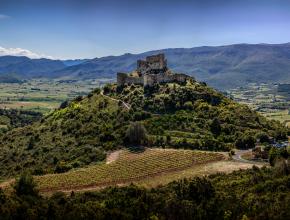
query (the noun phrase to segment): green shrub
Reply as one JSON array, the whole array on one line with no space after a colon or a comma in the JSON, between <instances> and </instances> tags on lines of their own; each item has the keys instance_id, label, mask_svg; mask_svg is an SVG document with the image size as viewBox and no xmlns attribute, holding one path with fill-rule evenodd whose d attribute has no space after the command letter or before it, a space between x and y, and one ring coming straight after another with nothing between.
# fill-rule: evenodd
<instances>
[{"instance_id":1,"label":"green shrub","mask_svg":"<svg viewBox=\"0 0 290 220\"><path fill-rule=\"evenodd\" d=\"M33 179L32 175L27 172L26 172L22 174L19 179L17 179L15 184L14 187L14 188L16 195L21 196L38 196L38 192L36 188L36 184Z\"/></svg>"}]
</instances>

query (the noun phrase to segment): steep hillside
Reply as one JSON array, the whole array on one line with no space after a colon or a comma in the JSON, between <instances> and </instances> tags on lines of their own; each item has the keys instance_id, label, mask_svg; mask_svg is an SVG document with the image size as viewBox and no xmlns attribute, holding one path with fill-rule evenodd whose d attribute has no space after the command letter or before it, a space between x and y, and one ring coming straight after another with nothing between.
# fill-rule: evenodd
<instances>
[{"instance_id":1,"label":"steep hillside","mask_svg":"<svg viewBox=\"0 0 290 220\"><path fill-rule=\"evenodd\" d=\"M155 146L222 151L231 149L235 145L241 148L253 147L256 135L269 135L278 139L285 138L286 132L278 122L270 122L247 107L235 103L214 90L201 83L189 81L185 85L173 84L158 85L150 89L134 85L118 89L116 85L109 85L104 88L104 94L97 89L85 98L78 98L65 107L54 112L32 125L22 128L15 129L8 132L0 138L0 166L4 168L0 170L0 177L12 176L19 173L24 169L29 169L35 174L58 172L64 172L74 167L82 167L86 165L99 162L105 159L105 152L126 146L128 142L126 132L132 121L138 121L146 127L148 133L145 144L149 146Z\"/></svg>"},{"instance_id":2,"label":"steep hillside","mask_svg":"<svg viewBox=\"0 0 290 220\"><path fill-rule=\"evenodd\" d=\"M245 44L214 47L204 47L167 49L156 51L151 51L139 54L126 54L119 56L111 56L100 58L96 58L81 64L69 67L55 72L53 75L71 78L84 79L108 77L114 78L117 72L128 72L135 69L135 63L137 59L144 59L146 56L164 52L168 60L169 66L172 70L179 72L185 72L195 77L200 81L204 81L211 85L220 89L224 89L238 86L242 86L249 82L281 82L290 81L290 44L279 44L275 45L269 44L259 44L255 45Z\"/></svg>"}]
</instances>

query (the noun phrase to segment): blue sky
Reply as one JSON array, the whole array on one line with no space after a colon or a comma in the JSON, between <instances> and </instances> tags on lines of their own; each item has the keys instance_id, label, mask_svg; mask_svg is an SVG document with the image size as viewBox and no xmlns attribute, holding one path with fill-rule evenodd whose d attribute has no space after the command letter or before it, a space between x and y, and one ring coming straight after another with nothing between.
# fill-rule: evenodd
<instances>
[{"instance_id":1,"label":"blue sky","mask_svg":"<svg viewBox=\"0 0 290 220\"><path fill-rule=\"evenodd\" d=\"M156 49L167 48L224 45L238 43L283 43L290 42L290 1L286 0L211 0L149 0L145 1L131 0L54 0L47 1L42 0L0 0L0 50L13 52L15 48L32 51L31 53L45 55L60 59L75 58L89 58L128 53L137 53Z\"/></svg>"}]
</instances>

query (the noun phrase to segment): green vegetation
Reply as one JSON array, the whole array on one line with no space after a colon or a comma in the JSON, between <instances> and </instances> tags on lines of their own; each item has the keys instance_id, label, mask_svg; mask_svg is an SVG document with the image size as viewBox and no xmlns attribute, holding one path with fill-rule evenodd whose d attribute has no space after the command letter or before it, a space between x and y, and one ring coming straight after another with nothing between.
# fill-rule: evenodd
<instances>
[{"instance_id":1,"label":"green vegetation","mask_svg":"<svg viewBox=\"0 0 290 220\"><path fill-rule=\"evenodd\" d=\"M173 84L157 85L152 88L144 88L140 86L133 85L122 88L110 85L104 88L105 93L113 98L122 100L130 104L132 107L130 111L136 121L143 121L149 135L149 144L156 146L168 145L172 147L208 150L230 150L234 145L240 148L248 148L253 147L256 141L255 137L263 130L267 137L271 136L277 139L286 139L287 131L279 122L273 121L269 121L246 106L238 104L212 89L201 83L187 81L186 85Z\"/></svg>"},{"instance_id":2,"label":"green vegetation","mask_svg":"<svg viewBox=\"0 0 290 220\"><path fill-rule=\"evenodd\" d=\"M289 158L290 154L289 148L288 151L284 148L280 148L280 149L275 147L271 147L268 154L270 165L273 166L275 165L277 161L283 160L287 160Z\"/></svg>"},{"instance_id":3,"label":"green vegetation","mask_svg":"<svg viewBox=\"0 0 290 220\"><path fill-rule=\"evenodd\" d=\"M20 110L14 109L0 109L0 134L9 130L13 128L20 127L22 127L36 121L40 120L42 116L42 114L37 112L31 111Z\"/></svg>"},{"instance_id":4,"label":"green vegetation","mask_svg":"<svg viewBox=\"0 0 290 220\"><path fill-rule=\"evenodd\" d=\"M0 146L1 146L0 159L1 167L7 167L0 170L0 176L12 176L18 173L23 169L28 169L34 174L39 174L55 172L64 172L75 167L80 167L92 163L96 163L105 159L105 151L116 149L118 145L122 143L123 137L125 136L128 113L119 108L117 102L108 99L97 94L95 94L89 98L86 98L80 101L72 101L67 108L57 110L52 113L41 120L29 126L12 130L7 132L1 137Z\"/></svg>"},{"instance_id":5,"label":"green vegetation","mask_svg":"<svg viewBox=\"0 0 290 220\"><path fill-rule=\"evenodd\" d=\"M145 144L147 140L147 132L143 125L139 122L132 122L128 128L126 134L127 142L134 145L138 145Z\"/></svg>"},{"instance_id":6,"label":"green vegetation","mask_svg":"<svg viewBox=\"0 0 290 220\"><path fill-rule=\"evenodd\" d=\"M236 171L230 174L217 174L201 178L186 179L172 182L167 185L158 187L153 189L148 189L132 185L125 187L110 187L98 192L88 192L79 194L73 192L68 196L60 192L56 193L50 197L43 197L36 193L35 185L31 178L26 176L21 177L14 192L10 193L4 191L0 189L0 213L1 219L105 219L214 219L231 219L235 220L246 219L290 219L290 187L289 164L288 166L269 168L257 168L241 171ZM19 185L23 185L19 191Z\"/></svg>"},{"instance_id":7,"label":"green vegetation","mask_svg":"<svg viewBox=\"0 0 290 220\"><path fill-rule=\"evenodd\" d=\"M36 177L36 180L39 186L39 191L54 191L62 189L64 190L71 189L80 189L88 187L99 187L113 185L121 183L130 183L131 181L153 177L162 173L172 172L174 171L183 170L194 165L203 164L224 159L223 155L215 153L209 153L186 150L173 150L151 149L147 149L143 152L131 152L127 150L121 151L119 157L117 160L107 164L101 164L87 167L87 168L78 169L61 174L52 174Z\"/></svg>"},{"instance_id":8,"label":"green vegetation","mask_svg":"<svg viewBox=\"0 0 290 220\"><path fill-rule=\"evenodd\" d=\"M152 88L145 88L135 85L119 88L115 85L109 85L104 88L105 96L97 89L86 97L79 96L69 103L65 103L58 109L46 116L41 120L29 126L9 131L0 138L0 166L5 168L0 170L0 177L5 178L19 174L23 170L29 170L35 175L66 172L70 169L98 163L104 160L106 156L106 152L128 146L128 142L132 144L138 144L142 143L149 146L221 151L230 150L235 145L241 148L247 148L252 146L254 136L262 131L267 135L274 137L278 140L285 138L287 133L286 129L277 122L269 121L246 106L238 104L212 89L201 83L187 81L186 85L180 85L175 83L156 86ZM125 107L120 100L130 104L130 108ZM138 137L133 131L137 125Z\"/></svg>"}]
</instances>

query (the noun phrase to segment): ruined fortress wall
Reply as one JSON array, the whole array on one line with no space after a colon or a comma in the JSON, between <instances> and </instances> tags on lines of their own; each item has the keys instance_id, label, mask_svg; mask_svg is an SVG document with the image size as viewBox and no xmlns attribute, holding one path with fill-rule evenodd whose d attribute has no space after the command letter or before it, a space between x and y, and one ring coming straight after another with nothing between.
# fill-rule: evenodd
<instances>
[{"instance_id":1,"label":"ruined fortress wall","mask_svg":"<svg viewBox=\"0 0 290 220\"><path fill-rule=\"evenodd\" d=\"M194 79L194 78L189 76L185 74L179 73L174 74L172 76L172 80L174 81L181 82L185 82L185 81L190 79Z\"/></svg>"},{"instance_id":2,"label":"ruined fortress wall","mask_svg":"<svg viewBox=\"0 0 290 220\"><path fill-rule=\"evenodd\" d=\"M182 83L189 79L193 79L193 78L185 74L179 74L181 73L173 74L168 74L164 73L156 74L145 74L144 76L138 77L130 76L125 73L118 73L117 76L117 82L118 86L121 86L127 84L138 84L146 86L151 86L157 83L161 83L178 82Z\"/></svg>"},{"instance_id":3,"label":"ruined fortress wall","mask_svg":"<svg viewBox=\"0 0 290 220\"><path fill-rule=\"evenodd\" d=\"M129 85L130 84L139 84L143 85L143 77L136 77L130 76L125 73L117 73L117 85L120 86L127 84Z\"/></svg>"},{"instance_id":4,"label":"ruined fortress wall","mask_svg":"<svg viewBox=\"0 0 290 220\"><path fill-rule=\"evenodd\" d=\"M148 63L146 61L142 60L138 60L137 63L137 71L141 73L145 72L146 71L148 67Z\"/></svg>"},{"instance_id":5,"label":"ruined fortress wall","mask_svg":"<svg viewBox=\"0 0 290 220\"><path fill-rule=\"evenodd\" d=\"M151 86L157 83L163 83L176 82L180 82L180 83L184 82L188 79L192 79L193 78L189 76L184 74L147 74L145 75L144 76L144 86Z\"/></svg>"},{"instance_id":6,"label":"ruined fortress wall","mask_svg":"<svg viewBox=\"0 0 290 220\"><path fill-rule=\"evenodd\" d=\"M165 55L163 54L157 54L159 55L155 55L146 57L146 61L151 69L163 69L167 67L167 61L165 59Z\"/></svg>"}]
</instances>

